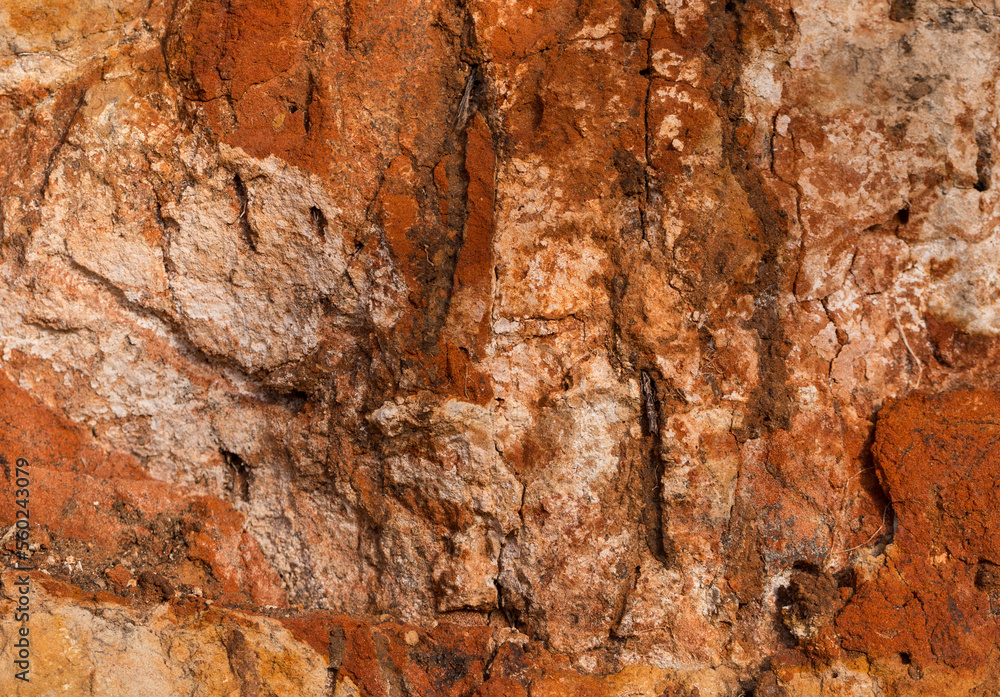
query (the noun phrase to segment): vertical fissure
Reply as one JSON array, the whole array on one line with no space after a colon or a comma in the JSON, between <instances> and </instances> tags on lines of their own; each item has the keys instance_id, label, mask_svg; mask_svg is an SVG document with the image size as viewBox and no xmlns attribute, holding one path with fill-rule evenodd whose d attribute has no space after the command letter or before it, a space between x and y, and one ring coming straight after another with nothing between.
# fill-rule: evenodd
<instances>
[{"instance_id":1,"label":"vertical fissure","mask_svg":"<svg viewBox=\"0 0 1000 697\"><path fill-rule=\"evenodd\" d=\"M245 242L252 252L256 253L258 250L258 240L256 231L253 228L249 219L249 193L244 181L238 172L233 176L233 184L239 208L238 223L241 234Z\"/></svg>"}]
</instances>

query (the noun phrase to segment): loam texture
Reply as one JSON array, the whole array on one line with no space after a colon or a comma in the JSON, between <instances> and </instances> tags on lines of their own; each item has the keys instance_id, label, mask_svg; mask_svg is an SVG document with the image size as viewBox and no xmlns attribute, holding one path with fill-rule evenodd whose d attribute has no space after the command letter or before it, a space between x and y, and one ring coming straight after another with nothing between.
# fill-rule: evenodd
<instances>
[{"instance_id":1,"label":"loam texture","mask_svg":"<svg viewBox=\"0 0 1000 697\"><path fill-rule=\"evenodd\" d=\"M993 0L48 0L0 2L0 529L0 691L3 695L322 697L884 697L1000 695L1000 2ZM31 462L32 681L14 679L16 458Z\"/></svg>"}]
</instances>

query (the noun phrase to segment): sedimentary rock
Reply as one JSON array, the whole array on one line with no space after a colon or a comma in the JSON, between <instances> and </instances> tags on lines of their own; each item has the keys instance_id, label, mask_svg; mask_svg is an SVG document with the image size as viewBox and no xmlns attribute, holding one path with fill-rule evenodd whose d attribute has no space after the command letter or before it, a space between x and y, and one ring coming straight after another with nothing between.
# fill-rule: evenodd
<instances>
[{"instance_id":1,"label":"sedimentary rock","mask_svg":"<svg viewBox=\"0 0 1000 697\"><path fill-rule=\"evenodd\" d=\"M991 542L1000 325L997 174L1000 7L995 0L692 0L368 1L358 0L14 0L0 7L0 448L6 475L0 506L10 570L16 558L17 457L29 461L35 660L31 687L0 676L6 692L69 688L79 694L610 695L991 694L996 691L1000 557ZM3 576L3 637L15 636L16 579Z\"/></svg>"}]
</instances>

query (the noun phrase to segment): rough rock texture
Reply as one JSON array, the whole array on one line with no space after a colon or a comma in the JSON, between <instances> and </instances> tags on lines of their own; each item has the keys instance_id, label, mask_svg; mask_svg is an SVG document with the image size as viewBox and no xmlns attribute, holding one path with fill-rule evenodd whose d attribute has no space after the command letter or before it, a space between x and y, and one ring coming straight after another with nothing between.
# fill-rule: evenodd
<instances>
[{"instance_id":1,"label":"rough rock texture","mask_svg":"<svg viewBox=\"0 0 1000 697\"><path fill-rule=\"evenodd\" d=\"M995 541L1000 399L1000 201L998 195L1000 4L993 0L545 0L9 0L0 5L0 446L6 464L0 523L14 525L15 458L30 460L36 655L30 687L0 670L4 694L463 695L988 695L1000 693L1000 548ZM14 591L4 575L0 653L12 651Z\"/></svg>"}]
</instances>

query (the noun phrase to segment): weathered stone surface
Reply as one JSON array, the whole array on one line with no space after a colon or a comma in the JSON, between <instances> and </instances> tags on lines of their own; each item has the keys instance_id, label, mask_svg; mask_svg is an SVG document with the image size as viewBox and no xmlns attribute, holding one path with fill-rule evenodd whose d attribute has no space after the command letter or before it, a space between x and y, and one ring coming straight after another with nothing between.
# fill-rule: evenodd
<instances>
[{"instance_id":1,"label":"weathered stone surface","mask_svg":"<svg viewBox=\"0 0 1000 697\"><path fill-rule=\"evenodd\" d=\"M997 692L1000 555L992 543L1000 318L997 163L1000 8L994 0L533 0L518 3L381 0L9 0L0 12L0 456L31 461L31 557L38 594L36 683L14 687L4 672L4 693L431 695L985 695ZM16 476L5 470L0 524L15 524ZM0 617L5 638L15 626L8 603ZM0 546L13 561L14 529Z\"/></svg>"},{"instance_id":2,"label":"weathered stone surface","mask_svg":"<svg viewBox=\"0 0 1000 697\"><path fill-rule=\"evenodd\" d=\"M863 568L857 590L837 620L844 648L861 650L873 658L897 657L921 671L926 667L980 670L995 682L999 677L991 657L996 651L1000 621L995 604L996 576L1000 554L994 531L998 522L997 498L1000 432L996 417L1000 403L997 393L963 389L932 396L919 394L892 406L880 418L874 450L880 478L894 506L894 535L880 562Z\"/></svg>"}]
</instances>

